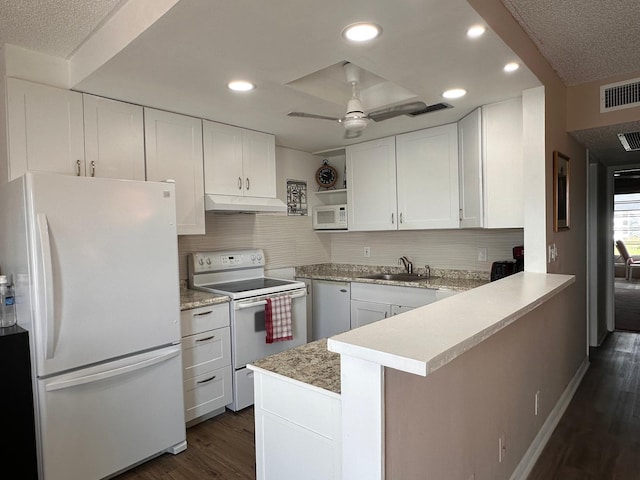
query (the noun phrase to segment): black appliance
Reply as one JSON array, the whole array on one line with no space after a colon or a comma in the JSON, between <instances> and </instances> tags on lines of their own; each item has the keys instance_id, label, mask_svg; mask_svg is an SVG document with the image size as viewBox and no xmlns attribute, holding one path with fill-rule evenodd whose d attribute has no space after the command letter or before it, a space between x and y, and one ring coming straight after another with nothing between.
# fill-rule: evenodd
<instances>
[{"instance_id":1,"label":"black appliance","mask_svg":"<svg viewBox=\"0 0 640 480\"><path fill-rule=\"evenodd\" d=\"M505 260L493 262L491 269L490 280L494 281L519 272L524 271L524 246L513 247L513 260Z\"/></svg>"}]
</instances>

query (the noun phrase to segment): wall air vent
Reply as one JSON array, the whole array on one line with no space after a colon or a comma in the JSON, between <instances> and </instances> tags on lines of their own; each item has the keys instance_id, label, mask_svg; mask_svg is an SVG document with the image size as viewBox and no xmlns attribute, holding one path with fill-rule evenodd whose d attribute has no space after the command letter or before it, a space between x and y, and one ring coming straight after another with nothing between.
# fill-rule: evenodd
<instances>
[{"instance_id":1,"label":"wall air vent","mask_svg":"<svg viewBox=\"0 0 640 480\"><path fill-rule=\"evenodd\" d=\"M618 137L622 145L626 151L640 151L640 130L635 132L623 133L618 133Z\"/></svg>"},{"instance_id":2,"label":"wall air vent","mask_svg":"<svg viewBox=\"0 0 640 480\"><path fill-rule=\"evenodd\" d=\"M416 112L409 113L408 115L413 116L413 117L445 109L453 108L452 105L445 103L439 103L435 104L429 105L423 109Z\"/></svg>"},{"instance_id":3,"label":"wall air vent","mask_svg":"<svg viewBox=\"0 0 640 480\"><path fill-rule=\"evenodd\" d=\"M640 78L600 86L600 112L602 113L617 110L640 106Z\"/></svg>"}]
</instances>

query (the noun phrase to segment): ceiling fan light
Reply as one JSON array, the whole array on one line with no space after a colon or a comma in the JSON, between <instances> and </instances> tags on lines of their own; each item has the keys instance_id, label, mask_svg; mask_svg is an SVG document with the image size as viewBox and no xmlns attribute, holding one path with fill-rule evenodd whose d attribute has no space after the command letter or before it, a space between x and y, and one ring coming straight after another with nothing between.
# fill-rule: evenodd
<instances>
[{"instance_id":1,"label":"ceiling fan light","mask_svg":"<svg viewBox=\"0 0 640 480\"><path fill-rule=\"evenodd\" d=\"M372 40L378 37L382 32L382 28L377 24L365 22L359 22L345 27L342 32L343 37L350 41L357 42L364 42Z\"/></svg>"},{"instance_id":2,"label":"ceiling fan light","mask_svg":"<svg viewBox=\"0 0 640 480\"><path fill-rule=\"evenodd\" d=\"M228 88L234 91L238 91L242 92L249 91L255 89L255 85L253 83L246 81L242 80L238 80L236 81L232 81L227 84Z\"/></svg>"},{"instance_id":3,"label":"ceiling fan light","mask_svg":"<svg viewBox=\"0 0 640 480\"><path fill-rule=\"evenodd\" d=\"M457 89L451 89L444 92L443 92L442 96L445 98L450 99L455 99L463 97L467 93L466 90L459 88L455 88Z\"/></svg>"},{"instance_id":4,"label":"ceiling fan light","mask_svg":"<svg viewBox=\"0 0 640 480\"><path fill-rule=\"evenodd\" d=\"M366 118L359 116L355 116L351 117L347 117L343 119L341 123L343 124L346 130L353 132L362 131L367 126L367 122Z\"/></svg>"}]
</instances>

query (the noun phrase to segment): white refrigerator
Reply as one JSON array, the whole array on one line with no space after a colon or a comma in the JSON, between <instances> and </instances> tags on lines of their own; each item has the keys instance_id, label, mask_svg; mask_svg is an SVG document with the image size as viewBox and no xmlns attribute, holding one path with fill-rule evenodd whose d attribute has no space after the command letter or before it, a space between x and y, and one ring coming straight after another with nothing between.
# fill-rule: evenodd
<instances>
[{"instance_id":1,"label":"white refrigerator","mask_svg":"<svg viewBox=\"0 0 640 480\"><path fill-rule=\"evenodd\" d=\"M39 477L43 480L89 480L105 478L162 452L178 453L186 448L182 385L179 316L179 283L174 188L173 184L32 173L0 186L0 271L14 276L18 324L29 331L34 395Z\"/></svg>"}]
</instances>

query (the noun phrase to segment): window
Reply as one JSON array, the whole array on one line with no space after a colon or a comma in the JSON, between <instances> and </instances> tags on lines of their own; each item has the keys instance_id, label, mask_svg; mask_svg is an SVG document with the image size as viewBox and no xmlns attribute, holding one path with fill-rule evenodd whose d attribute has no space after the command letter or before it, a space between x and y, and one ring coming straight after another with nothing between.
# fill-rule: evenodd
<instances>
[{"instance_id":1,"label":"window","mask_svg":"<svg viewBox=\"0 0 640 480\"><path fill-rule=\"evenodd\" d=\"M624 241L631 256L640 255L640 194L635 193L633 194L618 194L614 196L614 240L622 240ZM616 249L615 254L619 255Z\"/></svg>"}]
</instances>

